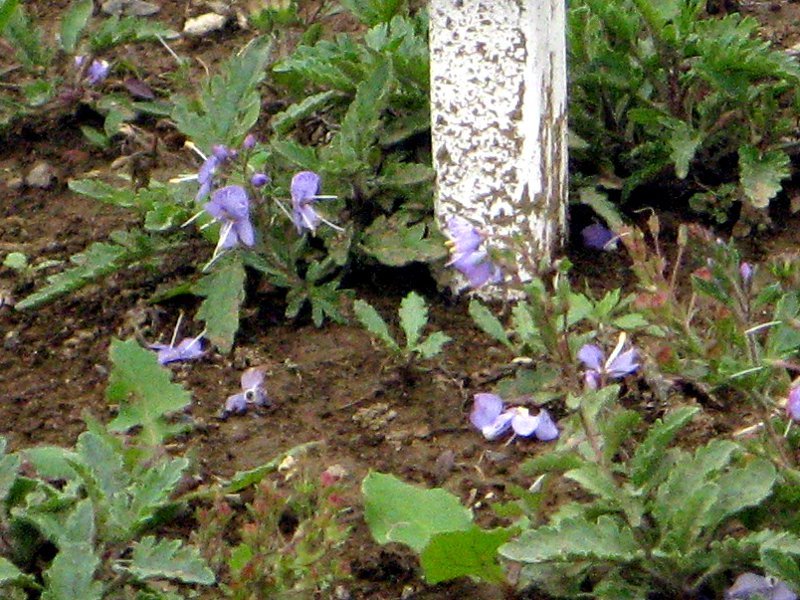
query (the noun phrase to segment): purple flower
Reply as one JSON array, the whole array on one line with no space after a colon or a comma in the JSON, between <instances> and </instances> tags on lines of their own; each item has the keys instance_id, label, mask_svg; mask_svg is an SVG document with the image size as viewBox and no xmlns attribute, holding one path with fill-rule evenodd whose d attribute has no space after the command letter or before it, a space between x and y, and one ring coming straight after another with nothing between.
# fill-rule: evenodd
<instances>
[{"instance_id":1,"label":"purple flower","mask_svg":"<svg viewBox=\"0 0 800 600\"><path fill-rule=\"evenodd\" d=\"M157 356L159 364L164 365L172 362L193 360L203 355L204 353L201 340L202 334L195 338L185 338L176 346L158 343L150 344L149 348L157 351Z\"/></svg>"},{"instance_id":2,"label":"purple flower","mask_svg":"<svg viewBox=\"0 0 800 600\"><path fill-rule=\"evenodd\" d=\"M255 235L253 227L249 219L249 202L246 191L240 186L233 185L218 189L213 193L211 200L204 205L204 210L221 223L220 239L218 248L225 249L234 247L240 243L249 246L253 246L255 242Z\"/></svg>"},{"instance_id":3,"label":"purple flower","mask_svg":"<svg viewBox=\"0 0 800 600\"><path fill-rule=\"evenodd\" d=\"M577 356L587 368L585 375L585 381L588 389L597 389L603 385L607 379L620 379L634 372L639 368L638 353L633 347L622 353L626 335L622 333L615 349L607 360L601 348L593 344L586 344L579 351Z\"/></svg>"},{"instance_id":4,"label":"purple flower","mask_svg":"<svg viewBox=\"0 0 800 600\"><path fill-rule=\"evenodd\" d=\"M749 284L751 278L753 273L753 268L749 263L745 262L741 262L739 270L742 280L745 284Z\"/></svg>"},{"instance_id":5,"label":"purple flower","mask_svg":"<svg viewBox=\"0 0 800 600\"><path fill-rule=\"evenodd\" d=\"M269 406L271 402L263 386L265 375L263 370L258 368L251 368L244 371L241 377L241 386L242 392L231 396L226 400L223 412L223 418L231 414L243 414L247 409L247 404L253 404L257 406Z\"/></svg>"},{"instance_id":6,"label":"purple flower","mask_svg":"<svg viewBox=\"0 0 800 600\"><path fill-rule=\"evenodd\" d=\"M261 187L269 183L270 179L266 174L262 173L255 173L251 178L250 182L255 188Z\"/></svg>"},{"instance_id":7,"label":"purple flower","mask_svg":"<svg viewBox=\"0 0 800 600\"><path fill-rule=\"evenodd\" d=\"M499 283L502 279L502 272L500 268L490 261L487 251L483 247L484 235L463 217L453 216L448 219L446 226L452 258L447 265L452 266L468 278L471 288L478 288L487 283Z\"/></svg>"},{"instance_id":8,"label":"purple flower","mask_svg":"<svg viewBox=\"0 0 800 600\"><path fill-rule=\"evenodd\" d=\"M200 200L209 194L213 188L214 176L217 170L225 161L234 156L233 152L223 145L219 144L213 146L211 154L206 158L198 171L197 179L200 186L195 199Z\"/></svg>"},{"instance_id":9,"label":"purple flower","mask_svg":"<svg viewBox=\"0 0 800 600\"><path fill-rule=\"evenodd\" d=\"M765 577L752 573L743 573L737 577L733 585L725 593L725 600L797 600L798 596L782 581L769 577Z\"/></svg>"},{"instance_id":10,"label":"purple flower","mask_svg":"<svg viewBox=\"0 0 800 600\"><path fill-rule=\"evenodd\" d=\"M86 81L89 85L94 86L105 80L108 75L110 69L109 64L107 61L99 59L94 59L89 66L84 77ZM75 68L79 70L83 68L86 62L87 57L83 55L74 56L74 62Z\"/></svg>"},{"instance_id":11,"label":"purple flower","mask_svg":"<svg viewBox=\"0 0 800 600\"><path fill-rule=\"evenodd\" d=\"M314 233L319 224L324 221L315 211L314 204L321 199L331 199L333 196L319 196L321 179L316 173L309 171L303 171L296 174L292 179L290 189L292 200L292 220L299 234L306 230Z\"/></svg>"},{"instance_id":12,"label":"purple flower","mask_svg":"<svg viewBox=\"0 0 800 600\"><path fill-rule=\"evenodd\" d=\"M559 437L558 429L547 411L542 408L537 416L531 415L526 407L510 407L505 410L503 401L499 396L487 393L479 393L474 395L474 404L470 416L471 423L480 430L487 440L494 440L510 429L517 435L525 437L533 435L541 441L550 441Z\"/></svg>"},{"instance_id":13,"label":"purple flower","mask_svg":"<svg viewBox=\"0 0 800 600\"><path fill-rule=\"evenodd\" d=\"M599 250L609 251L617 249L619 237L609 229L599 223L595 223L582 229L581 234L584 244L587 248Z\"/></svg>"},{"instance_id":14,"label":"purple flower","mask_svg":"<svg viewBox=\"0 0 800 600\"><path fill-rule=\"evenodd\" d=\"M254 134L250 133L245 138L242 144L242 148L246 150L252 150L255 146L257 142L257 138Z\"/></svg>"},{"instance_id":15,"label":"purple flower","mask_svg":"<svg viewBox=\"0 0 800 600\"><path fill-rule=\"evenodd\" d=\"M789 393L786 409L789 417L794 421L800 421L800 385L792 387Z\"/></svg>"}]
</instances>

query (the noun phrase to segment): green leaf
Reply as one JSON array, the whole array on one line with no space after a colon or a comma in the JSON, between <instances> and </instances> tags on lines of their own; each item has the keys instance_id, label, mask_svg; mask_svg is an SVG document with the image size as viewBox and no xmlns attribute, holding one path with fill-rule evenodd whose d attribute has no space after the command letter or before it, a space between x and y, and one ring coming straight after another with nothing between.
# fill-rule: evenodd
<instances>
[{"instance_id":1,"label":"green leaf","mask_svg":"<svg viewBox=\"0 0 800 600\"><path fill-rule=\"evenodd\" d=\"M468 311L474 322L479 328L490 336L510 349L515 349L507 334L503 325L494 315L490 310L476 299L471 299L469 305Z\"/></svg>"},{"instance_id":2,"label":"green leaf","mask_svg":"<svg viewBox=\"0 0 800 600\"><path fill-rule=\"evenodd\" d=\"M305 97L303 100L290 106L285 110L274 115L270 121L270 125L276 134L283 135L290 131L297 123L325 109L336 100L342 97L341 93L334 90L328 90Z\"/></svg>"},{"instance_id":3,"label":"green leaf","mask_svg":"<svg viewBox=\"0 0 800 600\"><path fill-rule=\"evenodd\" d=\"M110 140L105 133L91 126L81 124L80 129L86 139L92 144L102 149L108 148L110 144Z\"/></svg>"},{"instance_id":4,"label":"green leaf","mask_svg":"<svg viewBox=\"0 0 800 600\"><path fill-rule=\"evenodd\" d=\"M704 138L704 134L695 130L686 122L669 119L669 128L671 132L668 142L671 149L670 157L675 166L676 174L679 179L685 179L689 170L689 166L695 155L697 150Z\"/></svg>"},{"instance_id":5,"label":"green leaf","mask_svg":"<svg viewBox=\"0 0 800 600\"><path fill-rule=\"evenodd\" d=\"M24 573L10 561L4 557L0 557L0 589L8 585L15 585L29 587L37 587L35 578Z\"/></svg>"},{"instance_id":6,"label":"green leaf","mask_svg":"<svg viewBox=\"0 0 800 600\"><path fill-rule=\"evenodd\" d=\"M424 341L413 348L413 351L418 354L424 359L429 359L439 354L441 351L444 345L451 341L452 339L441 331L437 331L428 336Z\"/></svg>"},{"instance_id":7,"label":"green leaf","mask_svg":"<svg viewBox=\"0 0 800 600\"><path fill-rule=\"evenodd\" d=\"M416 221L416 217L409 212L401 209L388 218L382 215L376 218L365 231L362 240L361 248L387 266L403 266L415 261L430 262L446 257L444 238L433 226L430 220Z\"/></svg>"},{"instance_id":8,"label":"green leaf","mask_svg":"<svg viewBox=\"0 0 800 600\"><path fill-rule=\"evenodd\" d=\"M492 530L484 530L474 525L470 528L462 531L450 531L434 534L420 555L420 561L427 583L434 584L467 576L479 581L499 584L505 582L505 575L498 561L497 549L511 537L513 530L500 528Z\"/></svg>"},{"instance_id":9,"label":"green leaf","mask_svg":"<svg viewBox=\"0 0 800 600\"><path fill-rule=\"evenodd\" d=\"M6 256L2 264L4 266L17 271L23 271L28 265L28 258L24 253L18 252L9 252Z\"/></svg>"},{"instance_id":10,"label":"green leaf","mask_svg":"<svg viewBox=\"0 0 800 600\"><path fill-rule=\"evenodd\" d=\"M600 466L594 463L587 463L576 469L565 472L564 477L578 483L586 490L607 502L611 510L617 510L625 512L628 522L635 527L639 526L644 509L636 498L626 493L616 482L610 473L605 472Z\"/></svg>"},{"instance_id":11,"label":"green leaf","mask_svg":"<svg viewBox=\"0 0 800 600\"><path fill-rule=\"evenodd\" d=\"M754 208L764 208L768 206L770 201L782 188L781 181L791 176L790 160L787 154L780 150L774 150L762 152L752 146L741 146L739 152L740 182L745 193Z\"/></svg>"},{"instance_id":12,"label":"green leaf","mask_svg":"<svg viewBox=\"0 0 800 600\"><path fill-rule=\"evenodd\" d=\"M73 179L68 182L69 189L74 192L109 204L126 208L136 207L137 203L136 198L136 194L132 189L118 187L104 182L97 179Z\"/></svg>"},{"instance_id":13,"label":"green leaf","mask_svg":"<svg viewBox=\"0 0 800 600\"><path fill-rule=\"evenodd\" d=\"M341 4L346 8L363 23L371 27L380 23L388 23L392 17L399 13L404 4L403 0L340 0Z\"/></svg>"},{"instance_id":14,"label":"green leaf","mask_svg":"<svg viewBox=\"0 0 800 600\"><path fill-rule=\"evenodd\" d=\"M161 462L146 469L143 474L137 476L135 485L130 488L132 494L130 509L136 520L136 528L146 525L151 518L163 505L167 504L181 479L189 464L188 459L181 457L173 459L165 459Z\"/></svg>"},{"instance_id":15,"label":"green leaf","mask_svg":"<svg viewBox=\"0 0 800 600\"><path fill-rule=\"evenodd\" d=\"M734 515L745 508L758 505L771 494L772 489L777 477L777 472L773 464L765 459L754 459L742 468L734 468L719 477L716 482L720 489L718 499L714 505L708 512L703 524L713 528L721 524L724 520Z\"/></svg>"},{"instance_id":16,"label":"green leaf","mask_svg":"<svg viewBox=\"0 0 800 600\"><path fill-rule=\"evenodd\" d=\"M118 270L129 260L134 258L135 254L128 249L119 245L100 242L95 242L83 252L71 257L71 262L76 266L65 271L48 277L48 284L16 304L16 310L23 310L36 308L62 295L79 289L94 280Z\"/></svg>"},{"instance_id":17,"label":"green leaf","mask_svg":"<svg viewBox=\"0 0 800 600\"><path fill-rule=\"evenodd\" d=\"M390 333L387 324L376 310L368 302L358 299L353 302L353 310L355 315L361 324L373 335L377 337L391 350L395 352L401 352L401 349Z\"/></svg>"},{"instance_id":18,"label":"green leaf","mask_svg":"<svg viewBox=\"0 0 800 600\"><path fill-rule=\"evenodd\" d=\"M603 437L603 455L605 460L610 461L613 459L624 441L629 439L635 429L641 422L641 416L637 411L625 409L615 411L604 420L597 424Z\"/></svg>"},{"instance_id":19,"label":"green leaf","mask_svg":"<svg viewBox=\"0 0 800 600\"><path fill-rule=\"evenodd\" d=\"M17 479L19 468L21 464L21 457L17 454L5 454L7 440L3 437L0 437L0 454L2 454L2 458L0 458L0 502L4 502Z\"/></svg>"},{"instance_id":20,"label":"green leaf","mask_svg":"<svg viewBox=\"0 0 800 600\"><path fill-rule=\"evenodd\" d=\"M100 562L91 544L85 543L70 543L60 547L58 553L50 566L43 574L46 585L41 600L101 600L103 596L103 586L101 582L94 580L94 574Z\"/></svg>"},{"instance_id":21,"label":"green leaf","mask_svg":"<svg viewBox=\"0 0 800 600\"><path fill-rule=\"evenodd\" d=\"M371 471L362 482L362 491L365 501L364 516L373 536L378 543L398 542L406 544L419 553L424 549L434 535L441 532L469 530L472 526L472 516L470 511L461 505L458 497L440 488L424 489L405 483L391 475Z\"/></svg>"},{"instance_id":22,"label":"green leaf","mask_svg":"<svg viewBox=\"0 0 800 600\"><path fill-rule=\"evenodd\" d=\"M134 17L123 17L113 16L101 22L100 27L91 34L89 41L92 52L96 54L113 46L130 42L156 41L159 37L163 39L174 39L181 36L175 31L171 30L158 21Z\"/></svg>"},{"instance_id":23,"label":"green leaf","mask_svg":"<svg viewBox=\"0 0 800 600\"><path fill-rule=\"evenodd\" d=\"M167 423L165 416L181 411L191 402L191 395L182 386L171 382L171 371L159 365L155 353L141 348L133 339L125 342L113 338L110 349L110 357L113 365L106 393L108 400L119 404L119 414L108 425L110 431L126 431L135 426L143 427L138 438L145 444L152 447L159 446L168 438L183 430L183 426Z\"/></svg>"},{"instance_id":24,"label":"green leaf","mask_svg":"<svg viewBox=\"0 0 800 600\"><path fill-rule=\"evenodd\" d=\"M75 50L78 41L82 32L88 23L93 11L93 0L75 0L62 20L60 36L61 49L68 54L72 54Z\"/></svg>"},{"instance_id":25,"label":"green leaf","mask_svg":"<svg viewBox=\"0 0 800 600\"><path fill-rule=\"evenodd\" d=\"M139 580L156 579L166 579L175 580L185 583L195 583L205 585L212 585L215 581L215 576L202 559L197 548L183 545L180 540L157 540L152 536L147 536L133 546L133 555L130 564L119 567L129 572Z\"/></svg>"},{"instance_id":26,"label":"green leaf","mask_svg":"<svg viewBox=\"0 0 800 600\"><path fill-rule=\"evenodd\" d=\"M302 169L314 171L320 170L320 161L317 156L316 149L311 146L306 146L290 140L271 140L271 147L273 152Z\"/></svg>"},{"instance_id":27,"label":"green leaf","mask_svg":"<svg viewBox=\"0 0 800 600\"><path fill-rule=\"evenodd\" d=\"M229 59L220 69L218 74L211 77L201 84L199 97L195 99L180 96L176 101L172 116L181 132L185 134L205 152L210 153L214 144L237 146L255 123L260 113L261 98L256 88L265 75L265 70L271 51L271 40L262 37L251 41L243 51Z\"/></svg>"},{"instance_id":28,"label":"green leaf","mask_svg":"<svg viewBox=\"0 0 800 600\"><path fill-rule=\"evenodd\" d=\"M221 353L226 354L232 349L236 333L239 327L239 315L240 307L245 298L245 283L246 275L241 258L237 254L220 260L211 273L199 280L194 287L194 293L205 298L197 312L197 318L205 322L206 328L206 337L218 348Z\"/></svg>"},{"instance_id":29,"label":"green leaf","mask_svg":"<svg viewBox=\"0 0 800 600\"><path fill-rule=\"evenodd\" d=\"M19 0L0 0L0 35L3 34L4 30L19 2Z\"/></svg>"},{"instance_id":30,"label":"green leaf","mask_svg":"<svg viewBox=\"0 0 800 600\"><path fill-rule=\"evenodd\" d=\"M556 525L524 531L517 540L507 543L500 547L499 553L508 559L527 563L538 563L554 561L564 562L580 559L586 559L595 561L632 562L644 554L635 541L631 529L610 516L605 515L592 522L580 517L565 518Z\"/></svg>"},{"instance_id":31,"label":"green leaf","mask_svg":"<svg viewBox=\"0 0 800 600\"><path fill-rule=\"evenodd\" d=\"M428 321L428 309L424 299L415 292L411 291L402 301L398 312L400 319L400 324L406 336L406 348L411 349L416 347L423 329L426 325Z\"/></svg>"},{"instance_id":32,"label":"green leaf","mask_svg":"<svg viewBox=\"0 0 800 600\"><path fill-rule=\"evenodd\" d=\"M309 450L319 445L319 442L314 441L300 444L280 454L266 463L250 470L236 472L230 481L223 488L225 494L234 494L246 489L258 483L267 475L276 471L282 462L289 457L297 457L303 455Z\"/></svg>"},{"instance_id":33,"label":"green leaf","mask_svg":"<svg viewBox=\"0 0 800 600\"><path fill-rule=\"evenodd\" d=\"M656 421L651 427L646 437L639 446L630 462L631 470L631 480L635 486L644 486L657 471L657 467L664 457L667 448L677 434L693 417L699 411L699 407L685 406L672 411L663 418Z\"/></svg>"},{"instance_id":34,"label":"green leaf","mask_svg":"<svg viewBox=\"0 0 800 600\"><path fill-rule=\"evenodd\" d=\"M379 183L384 186L392 188L404 189L409 186L430 182L435 178L435 172L430 165L418 163L404 163L390 162L385 166L380 175L379 179Z\"/></svg>"}]
</instances>

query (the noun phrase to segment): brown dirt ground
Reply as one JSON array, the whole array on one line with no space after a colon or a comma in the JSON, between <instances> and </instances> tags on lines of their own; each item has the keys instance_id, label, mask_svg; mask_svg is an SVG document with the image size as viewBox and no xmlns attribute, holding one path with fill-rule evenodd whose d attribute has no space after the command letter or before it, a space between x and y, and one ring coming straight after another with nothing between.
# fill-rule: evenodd
<instances>
[{"instance_id":1,"label":"brown dirt ground","mask_svg":"<svg viewBox=\"0 0 800 600\"><path fill-rule=\"evenodd\" d=\"M491 493L501 496L507 482L531 484L515 471L520 460L541 450L543 445L522 440L492 449L503 454L492 463L483 453L488 447L468 425L466 418L472 393L485 389L493 368L513 358L504 349L491 345L472 325L463 303L447 303L422 271L410 270L377 274L352 282L358 294L377 306L385 316L393 315L401 297L410 289L425 290L432 307L432 324L456 340L428 370L402 373L359 326L328 325L318 330L304 320L284 323L282 299L268 294L250 296L235 351L229 356L209 354L195 363L173 367L175 378L193 392L193 402L186 416L195 426L192 433L175 443L174 452L189 450L197 460L196 471L205 482L262 464L289 447L312 440L323 442L314 458L320 470L335 463L346 467L347 497L354 507L347 520L355 528L344 551L355 579L346 584L356 598L373 599L408 598L501 598L502 592L466 582L428 587L416 575L414 558L398 547L383 548L372 542L361 517L358 485L370 468L428 486L441 485L465 499L482 499ZM112 415L104 396L109 370L108 347L111 339L139 334L152 341L168 339L180 311L191 317L197 304L176 300L157 306L147 304L150 295L182 280L208 249L199 241L190 241L156 271L138 268L125 271L34 312L22 313L0 306L0 432L14 450L40 444L72 444L83 429L84 410L104 420ZM101 152L85 143L77 127L82 117L67 113L19 124L4 141L0 164L0 255L19 250L34 258L64 260L115 229L134 223L128 213L70 193L65 181L94 169L105 169L124 148ZM241 370L254 365L266 367L273 407L222 422L216 418L226 397L236 391ZM232 28L199 41L175 42L176 52L193 56L198 74L203 64L211 68L249 35ZM753 3L752 10L765 20L776 39L789 46L797 42L794 28L783 32L781 23L796 23L800 4L784 4L775 12L765 3ZM26 171L39 159L58 166L58 184L51 190L9 189L8 180ZM175 67L167 53L142 45L115 49L113 59L148 65L147 73L161 73ZM191 160L167 131L156 178L191 168ZM42 283L43 275L21 282L13 271L0 267L0 290L18 299ZM621 272L613 256L592 257L574 254L578 274ZM199 13L197 6L190 2L165 2L159 18L179 30L186 15ZM61 13L69 1L25 3L39 18ZM446 450L455 453L451 469L436 461ZM786 247L794 235L771 240L769 248ZM148 76L153 88L167 88L160 75ZM199 329L189 321L183 328L187 335ZM483 508L479 518L491 519ZM372 418L359 417L372 409Z\"/></svg>"}]
</instances>

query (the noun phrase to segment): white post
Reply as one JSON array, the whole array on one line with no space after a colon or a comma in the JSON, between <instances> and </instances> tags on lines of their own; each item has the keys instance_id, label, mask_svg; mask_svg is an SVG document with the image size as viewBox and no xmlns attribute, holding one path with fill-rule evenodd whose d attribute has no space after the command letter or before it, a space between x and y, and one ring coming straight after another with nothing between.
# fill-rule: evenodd
<instances>
[{"instance_id":1,"label":"white post","mask_svg":"<svg viewBox=\"0 0 800 600\"><path fill-rule=\"evenodd\" d=\"M567 164L565 0L429 0L430 28L432 134L437 183L436 213L441 227L453 215L461 215L487 233L487 246L513 251L522 280L529 279L542 258L550 262L564 240L566 226ZM482 294L502 296L500 289L487 286ZM462 277L450 284L456 289L465 287Z\"/></svg>"}]
</instances>

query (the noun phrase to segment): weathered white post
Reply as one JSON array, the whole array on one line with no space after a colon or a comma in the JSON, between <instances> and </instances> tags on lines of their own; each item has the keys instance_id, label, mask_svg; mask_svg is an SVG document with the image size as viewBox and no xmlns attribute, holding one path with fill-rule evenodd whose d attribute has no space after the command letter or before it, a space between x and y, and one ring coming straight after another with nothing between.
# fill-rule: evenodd
<instances>
[{"instance_id":1,"label":"weathered white post","mask_svg":"<svg viewBox=\"0 0 800 600\"><path fill-rule=\"evenodd\" d=\"M565 0L430 0L430 34L432 133L437 185L436 214L442 228L452 215L464 217L487 234L487 246L512 250L518 258L519 273L524 281L542 259L551 260L564 239L566 227L567 167ZM503 295L498 287L483 287L483 295ZM450 284L456 289L465 287L463 277Z\"/></svg>"}]
</instances>

